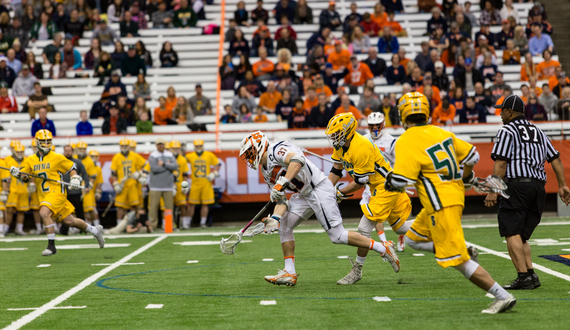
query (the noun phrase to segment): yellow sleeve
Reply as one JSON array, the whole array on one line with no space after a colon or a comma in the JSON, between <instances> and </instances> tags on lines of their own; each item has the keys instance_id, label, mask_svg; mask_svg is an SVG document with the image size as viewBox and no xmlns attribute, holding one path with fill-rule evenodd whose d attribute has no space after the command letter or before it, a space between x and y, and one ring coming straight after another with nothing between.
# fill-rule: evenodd
<instances>
[{"instance_id":1,"label":"yellow sleeve","mask_svg":"<svg viewBox=\"0 0 570 330\"><path fill-rule=\"evenodd\" d=\"M417 155L413 156L413 149L408 145L407 141L400 138L396 141L395 150L395 162L393 174L394 177L412 183L416 181L420 173L421 169L421 161L408 161L411 159L417 159Z\"/></svg>"},{"instance_id":2,"label":"yellow sleeve","mask_svg":"<svg viewBox=\"0 0 570 330\"><path fill-rule=\"evenodd\" d=\"M93 177L97 176L97 172L96 167L94 163L90 158L86 163L85 168L87 173L90 178L95 178Z\"/></svg>"},{"instance_id":3,"label":"yellow sleeve","mask_svg":"<svg viewBox=\"0 0 570 330\"><path fill-rule=\"evenodd\" d=\"M335 149L333 152L332 156L331 154L331 159L335 162L340 163L342 158L342 153L341 155L342 150L340 149Z\"/></svg>"},{"instance_id":4,"label":"yellow sleeve","mask_svg":"<svg viewBox=\"0 0 570 330\"><path fill-rule=\"evenodd\" d=\"M96 178L94 182L94 185L97 186L101 184L103 184L102 170L98 167L96 167L96 170L97 174Z\"/></svg>"},{"instance_id":5,"label":"yellow sleeve","mask_svg":"<svg viewBox=\"0 0 570 330\"><path fill-rule=\"evenodd\" d=\"M185 158L180 167L180 169L181 173L183 174L187 174L190 170L188 164L188 162Z\"/></svg>"},{"instance_id":6,"label":"yellow sleeve","mask_svg":"<svg viewBox=\"0 0 570 330\"><path fill-rule=\"evenodd\" d=\"M144 165L145 167L146 160L140 154L136 154L137 156L136 168L139 170L143 168Z\"/></svg>"},{"instance_id":7,"label":"yellow sleeve","mask_svg":"<svg viewBox=\"0 0 570 330\"><path fill-rule=\"evenodd\" d=\"M109 168L113 171L118 172L118 171L120 167L119 161L117 155L115 155L112 160L111 168Z\"/></svg>"},{"instance_id":8,"label":"yellow sleeve","mask_svg":"<svg viewBox=\"0 0 570 330\"><path fill-rule=\"evenodd\" d=\"M474 154L476 149L473 145L458 138L454 135L453 136L453 142L455 151L457 158L457 162L460 164L466 160L468 160Z\"/></svg>"},{"instance_id":9,"label":"yellow sleeve","mask_svg":"<svg viewBox=\"0 0 570 330\"><path fill-rule=\"evenodd\" d=\"M69 172L73 167L74 169L75 164L74 162L68 159L64 156L59 154L56 155L58 155L54 160L56 164L57 171L61 173L65 173Z\"/></svg>"},{"instance_id":10,"label":"yellow sleeve","mask_svg":"<svg viewBox=\"0 0 570 330\"><path fill-rule=\"evenodd\" d=\"M20 171L26 173L31 173L32 171L32 166L31 161L29 158L25 158L25 159L23 162ZM5 178L4 173L10 173L6 171L1 171L3 172L2 179L4 179ZM4 163L3 160L2 163Z\"/></svg>"},{"instance_id":11,"label":"yellow sleeve","mask_svg":"<svg viewBox=\"0 0 570 330\"><path fill-rule=\"evenodd\" d=\"M150 167L149 163L146 163L146 164L143 169L143 171L150 172Z\"/></svg>"}]
</instances>

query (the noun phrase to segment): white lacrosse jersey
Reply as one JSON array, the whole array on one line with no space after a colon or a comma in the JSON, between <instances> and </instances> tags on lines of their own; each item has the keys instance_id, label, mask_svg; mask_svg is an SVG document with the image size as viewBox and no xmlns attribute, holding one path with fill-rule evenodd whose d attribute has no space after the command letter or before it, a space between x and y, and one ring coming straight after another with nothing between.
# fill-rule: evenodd
<instances>
[{"instance_id":1,"label":"white lacrosse jersey","mask_svg":"<svg viewBox=\"0 0 570 330\"><path fill-rule=\"evenodd\" d=\"M305 157L305 165L301 169L297 175L291 181L287 190L304 195L309 195L318 184L328 177L321 171L310 161L304 155L301 149L290 142L290 141L286 140L275 144L269 145L267 152L267 166L261 166L261 170L265 181L272 190L280 176L285 176L288 166L285 162L288 153L292 152Z\"/></svg>"},{"instance_id":2,"label":"white lacrosse jersey","mask_svg":"<svg viewBox=\"0 0 570 330\"><path fill-rule=\"evenodd\" d=\"M382 134L382 136L376 140L372 138L370 132L369 132L364 136L375 144L381 150L383 155L393 169L395 160L395 147L396 139L391 135L387 133ZM360 203L360 205L364 204L368 204L371 194L370 189L367 184L364 189Z\"/></svg>"}]
</instances>

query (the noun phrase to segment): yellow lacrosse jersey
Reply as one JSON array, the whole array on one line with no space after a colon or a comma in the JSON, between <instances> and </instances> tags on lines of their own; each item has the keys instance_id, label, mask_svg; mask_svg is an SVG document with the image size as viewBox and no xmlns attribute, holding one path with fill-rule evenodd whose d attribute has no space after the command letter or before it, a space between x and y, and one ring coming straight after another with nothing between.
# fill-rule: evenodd
<instances>
[{"instance_id":1,"label":"yellow lacrosse jersey","mask_svg":"<svg viewBox=\"0 0 570 330\"><path fill-rule=\"evenodd\" d=\"M92 159L88 156L87 156L82 159L80 159L85 168L86 172L90 178L90 179L94 180L97 174L96 170L96 166ZM79 156L78 158L76 154L73 158L79 159Z\"/></svg>"},{"instance_id":2,"label":"yellow lacrosse jersey","mask_svg":"<svg viewBox=\"0 0 570 330\"><path fill-rule=\"evenodd\" d=\"M342 148L334 151L331 157L333 161L342 163L349 175L359 184L361 178L368 176L367 183L373 196L390 196L400 194L397 192L389 192L384 189L385 176L393 169L383 155L380 149L372 142L367 138L356 132L355 133L348 149Z\"/></svg>"},{"instance_id":3,"label":"yellow lacrosse jersey","mask_svg":"<svg viewBox=\"0 0 570 330\"><path fill-rule=\"evenodd\" d=\"M219 164L219 161L213 152L205 151L199 156L195 151L187 155L186 158L188 162L192 173L191 174L192 184L210 184L210 181L208 181L207 177L210 173L211 167Z\"/></svg>"},{"instance_id":4,"label":"yellow lacrosse jersey","mask_svg":"<svg viewBox=\"0 0 570 330\"><path fill-rule=\"evenodd\" d=\"M51 151L47 155L41 156L38 154L28 156L21 169L22 172L29 173L55 180L61 181L64 174L65 174L72 170L76 170L75 164L64 156ZM52 192L66 194L66 191L64 185L55 182L38 179L36 179L37 190L40 201L44 201L46 194Z\"/></svg>"},{"instance_id":5,"label":"yellow lacrosse jersey","mask_svg":"<svg viewBox=\"0 0 570 330\"><path fill-rule=\"evenodd\" d=\"M128 178L125 182L124 187L131 187L136 186L137 181L132 178L132 173L136 172L141 170L146 162L144 158L138 154L130 151L126 157L121 153L116 154L112 159L111 170L115 172L120 183L125 177Z\"/></svg>"},{"instance_id":6,"label":"yellow lacrosse jersey","mask_svg":"<svg viewBox=\"0 0 570 330\"><path fill-rule=\"evenodd\" d=\"M0 181L6 181L10 179L11 177L10 172L6 170L0 170ZM0 166L5 167L7 167L5 160L6 159L0 159ZM0 184L0 193L3 189L2 184Z\"/></svg>"},{"instance_id":7,"label":"yellow lacrosse jersey","mask_svg":"<svg viewBox=\"0 0 570 330\"><path fill-rule=\"evenodd\" d=\"M99 166L95 164L95 171L96 175L93 184L93 189L97 188L99 185L103 184L104 180L103 182L102 170Z\"/></svg>"},{"instance_id":8,"label":"yellow lacrosse jersey","mask_svg":"<svg viewBox=\"0 0 570 330\"><path fill-rule=\"evenodd\" d=\"M464 188L460 171L460 164L475 152L474 146L456 137L453 133L432 125L423 124L411 127L404 132L396 142L395 149L395 159L394 178L406 181L410 184L414 184L418 192L422 205L429 214L448 206L459 205L464 206Z\"/></svg>"},{"instance_id":9,"label":"yellow lacrosse jersey","mask_svg":"<svg viewBox=\"0 0 570 330\"><path fill-rule=\"evenodd\" d=\"M10 193L23 194L27 194L27 188L28 184L14 178L10 176ZM9 156L4 159L5 165L5 167L10 168L13 166L20 168L24 167L23 166L26 161L26 157L20 162L18 162L13 156Z\"/></svg>"},{"instance_id":10,"label":"yellow lacrosse jersey","mask_svg":"<svg viewBox=\"0 0 570 330\"><path fill-rule=\"evenodd\" d=\"M180 183L184 180L183 175L189 172L188 162L186 158L182 155L178 155L176 159L177 162L179 166L177 172L176 182Z\"/></svg>"}]
</instances>

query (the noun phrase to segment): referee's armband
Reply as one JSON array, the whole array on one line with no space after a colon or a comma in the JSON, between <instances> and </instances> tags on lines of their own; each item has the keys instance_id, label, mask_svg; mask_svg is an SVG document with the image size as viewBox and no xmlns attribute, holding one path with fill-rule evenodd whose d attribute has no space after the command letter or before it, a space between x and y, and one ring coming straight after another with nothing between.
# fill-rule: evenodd
<instances>
[{"instance_id":1,"label":"referee's armband","mask_svg":"<svg viewBox=\"0 0 570 330\"><path fill-rule=\"evenodd\" d=\"M330 173L332 173L337 176L341 178L343 177L343 171L342 169L338 169L333 166L330 171Z\"/></svg>"}]
</instances>

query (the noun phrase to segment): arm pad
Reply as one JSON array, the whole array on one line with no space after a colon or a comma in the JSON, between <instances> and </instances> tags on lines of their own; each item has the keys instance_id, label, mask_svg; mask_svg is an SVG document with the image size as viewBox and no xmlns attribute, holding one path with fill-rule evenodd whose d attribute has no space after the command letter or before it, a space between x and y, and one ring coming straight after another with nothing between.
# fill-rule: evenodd
<instances>
[{"instance_id":1,"label":"arm pad","mask_svg":"<svg viewBox=\"0 0 570 330\"><path fill-rule=\"evenodd\" d=\"M333 166L330 171L332 173L337 176L341 178L343 177L343 171L342 169L338 169Z\"/></svg>"},{"instance_id":2,"label":"arm pad","mask_svg":"<svg viewBox=\"0 0 570 330\"><path fill-rule=\"evenodd\" d=\"M296 154L290 158L290 162L295 162L301 164L301 166L304 166L306 162L305 157L299 154Z\"/></svg>"},{"instance_id":3,"label":"arm pad","mask_svg":"<svg viewBox=\"0 0 570 330\"><path fill-rule=\"evenodd\" d=\"M478 152L475 149L474 152L467 156L461 163L461 165L472 167L476 165L479 161L480 160L480 156Z\"/></svg>"}]
</instances>

